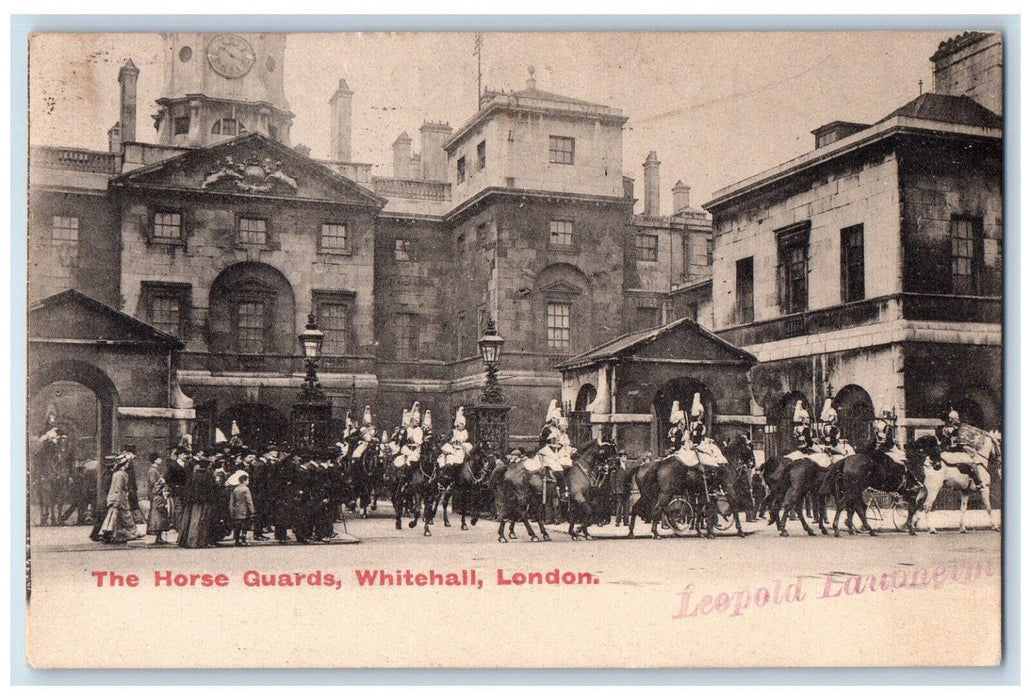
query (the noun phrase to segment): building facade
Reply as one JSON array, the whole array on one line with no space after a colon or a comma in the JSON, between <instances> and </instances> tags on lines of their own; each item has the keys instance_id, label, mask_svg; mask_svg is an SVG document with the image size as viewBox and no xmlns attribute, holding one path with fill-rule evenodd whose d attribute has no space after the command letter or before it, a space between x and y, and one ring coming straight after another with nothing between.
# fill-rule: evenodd
<instances>
[{"instance_id":1,"label":"building facade","mask_svg":"<svg viewBox=\"0 0 1031 700\"><path fill-rule=\"evenodd\" d=\"M670 217L658 217L658 157L647 156L644 213L636 215L633 182L623 174L622 130L627 119L619 110L538 90L532 73L523 91L485 91L478 112L459 128L428 120L419 128L419 154L404 132L393 143L393 177L373 177L371 164L354 161L351 145L353 93L342 79L329 100L332 129L329 159L315 160L303 145L289 145L294 116L285 98L283 34L165 34L164 87L154 115L155 143L136 136L138 69L129 60L119 74L120 113L105 152L55 147L31 148L28 283L29 305L42 304L70 288L170 340L163 383L146 436L131 434L113 399L95 397L114 406L110 427L96 438L97 452L109 451L132 439L139 450L164 448L187 428L202 445L236 422L247 441L283 440L303 376L297 336L312 313L326 336L318 375L339 422L351 407L372 404L382 427L396 425L404 408L419 399L443 428L458 405L475 403L484 379L476 341L491 318L506 340L499 380L511 410L512 442L536 440L548 401L561 395L559 363L623 333L667 323L680 313L710 325L706 291L712 238L708 215L689 206L685 184L672 189L677 211ZM31 399L30 432L42 425L46 411L81 412L82 391L73 400ZM138 380L127 363L103 368L114 386ZM56 371L33 389L79 381ZM30 362L49 362L50 345L30 346Z\"/></svg>"},{"instance_id":2,"label":"building facade","mask_svg":"<svg viewBox=\"0 0 1031 700\"><path fill-rule=\"evenodd\" d=\"M755 355L760 363L750 372L755 415L765 417L768 452L779 453L790 447L791 408L801 400L815 417L825 397L834 399L847 438L864 440L875 415L896 414L905 435L937 424L951 405L968 422L988 429L1001 426L1002 118L995 110L1001 106L1001 42L997 34L975 33L944 42L934 57L936 92L924 94L872 125L835 122L814 131L816 150L719 191L706 206L714 221L713 307L715 330L725 339Z\"/></svg>"}]
</instances>

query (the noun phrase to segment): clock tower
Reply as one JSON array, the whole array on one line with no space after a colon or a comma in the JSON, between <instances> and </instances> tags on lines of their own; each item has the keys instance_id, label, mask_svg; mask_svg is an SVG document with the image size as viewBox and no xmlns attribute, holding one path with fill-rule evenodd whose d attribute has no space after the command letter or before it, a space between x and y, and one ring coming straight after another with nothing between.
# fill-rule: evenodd
<instances>
[{"instance_id":1,"label":"clock tower","mask_svg":"<svg viewBox=\"0 0 1031 700\"><path fill-rule=\"evenodd\" d=\"M154 116L159 144L197 148L256 130L289 146L293 115L286 100L283 85L283 63L286 35L274 33L253 34L215 33L164 33L164 88L157 102L159 110Z\"/></svg>"}]
</instances>

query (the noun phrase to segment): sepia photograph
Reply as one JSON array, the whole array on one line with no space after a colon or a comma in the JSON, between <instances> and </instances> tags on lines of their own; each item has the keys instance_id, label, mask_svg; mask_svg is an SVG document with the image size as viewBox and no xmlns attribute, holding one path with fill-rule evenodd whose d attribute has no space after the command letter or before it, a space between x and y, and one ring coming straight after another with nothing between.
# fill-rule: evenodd
<instances>
[{"instance_id":1,"label":"sepia photograph","mask_svg":"<svg viewBox=\"0 0 1031 700\"><path fill-rule=\"evenodd\" d=\"M1003 660L1003 387L1003 32L997 27L957 26L951 30L707 32L292 32L36 33L29 36L26 279L25 592L26 662L32 669L993 667Z\"/></svg>"}]
</instances>

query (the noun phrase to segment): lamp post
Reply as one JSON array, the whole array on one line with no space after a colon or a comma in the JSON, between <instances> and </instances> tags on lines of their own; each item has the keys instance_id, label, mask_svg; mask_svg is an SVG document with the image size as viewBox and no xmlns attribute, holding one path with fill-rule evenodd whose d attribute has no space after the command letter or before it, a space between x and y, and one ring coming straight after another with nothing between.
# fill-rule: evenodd
<instances>
[{"instance_id":1,"label":"lamp post","mask_svg":"<svg viewBox=\"0 0 1031 700\"><path fill-rule=\"evenodd\" d=\"M504 405L505 398L498 384L498 368L505 340L500 334L493 319L488 319L488 323L478 343L481 358L486 368L485 382L478 406L467 407L467 416L470 420L471 436L474 444L489 443L492 449L500 454L508 451L508 414L511 407Z\"/></svg>"},{"instance_id":2,"label":"lamp post","mask_svg":"<svg viewBox=\"0 0 1031 700\"><path fill-rule=\"evenodd\" d=\"M299 334L298 339L303 352L305 371L304 383L298 397L298 402L294 404L292 413L293 433L293 450L310 453L323 449L328 445L332 408L320 386L317 374L317 365L321 350L324 334L318 328L314 314L309 314L305 329Z\"/></svg>"},{"instance_id":3,"label":"lamp post","mask_svg":"<svg viewBox=\"0 0 1031 700\"><path fill-rule=\"evenodd\" d=\"M499 404L504 403L504 397L498 385L497 376L499 363L505 339L498 333L496 325L493 319L489 319L486 328L478 343L480 354L486 368L486 377L485 384L481 399L482 403Z\"/></svg>"}]
</instances>

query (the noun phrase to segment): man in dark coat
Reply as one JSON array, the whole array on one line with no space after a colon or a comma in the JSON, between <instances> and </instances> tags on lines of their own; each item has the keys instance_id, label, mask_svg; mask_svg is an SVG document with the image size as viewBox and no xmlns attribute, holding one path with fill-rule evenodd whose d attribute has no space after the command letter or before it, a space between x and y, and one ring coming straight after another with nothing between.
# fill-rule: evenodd
<instances>
[{"instance_id":1,"label":"man in dark coat","mask_svg":"<svg viewBox=\"0 0 1031 700\"><path fill-rule=\"evenodd\" d=\"M103 457L98 468L97 498L94 507L94 522L92 530L89 536L91 540L100 542L102 538L100 533L107 510L107 497L111 486L117 455L110 455Z\"/></svg>"}]
</instances>

